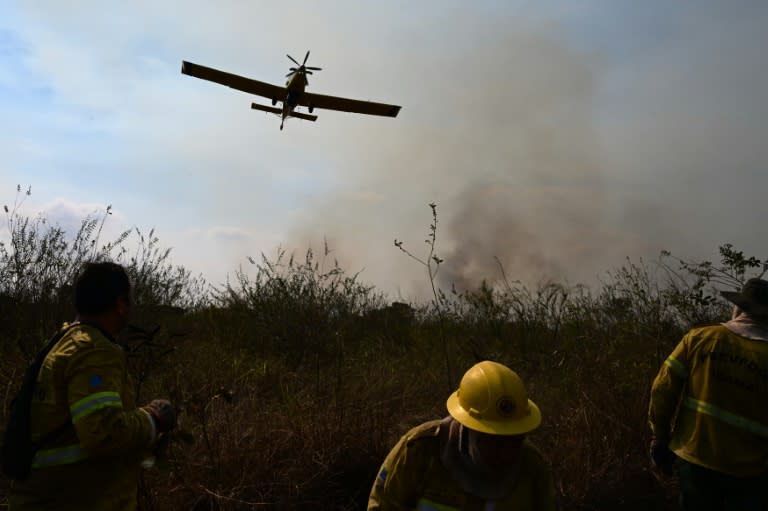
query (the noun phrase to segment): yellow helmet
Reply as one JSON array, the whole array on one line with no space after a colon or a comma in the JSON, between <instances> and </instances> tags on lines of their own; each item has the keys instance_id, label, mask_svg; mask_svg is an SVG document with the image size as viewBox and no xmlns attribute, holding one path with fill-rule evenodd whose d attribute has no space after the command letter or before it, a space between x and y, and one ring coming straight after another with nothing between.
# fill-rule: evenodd
<instances>
[{"instance_id":1,"label":"yellow helmet","mask_svg":"<svg viewBox=\"0 0 768 511\"><path fill-rule=\"evenodd\" d=\"M490 361L484 361L475 365L466 372L462 379L458 390L447 399L447 408L451 416L468 428L485 433L501 435L515 435L527 433L537 428L541 422L541 415L538 406L528 399L527 391L522 381L516 373L504 365Z\"/></svg>"}]
</instances>

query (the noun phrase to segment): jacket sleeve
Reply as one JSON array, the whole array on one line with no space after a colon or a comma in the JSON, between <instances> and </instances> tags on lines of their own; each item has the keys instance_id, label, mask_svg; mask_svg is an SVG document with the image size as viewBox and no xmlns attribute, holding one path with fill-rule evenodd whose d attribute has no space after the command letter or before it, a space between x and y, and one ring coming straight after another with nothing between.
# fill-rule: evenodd
<instances>
[{"instance_id":1,"label":"jacket sleeve","mask_svg":"<svg viewBox=\"0 0 768 511\"><path fill-rule=\"evenodd\" d=\"M556 504L556 498L554 482L551 471L547 465L540 472L539 478L536 483L535 507L533 508L537 511L554 511L557 509Z\"/></svg>"},{"instance_id":2,"label":"jacket sleeve","mask_svg":"<svg viewBox=\"0 0 768 511\"><path fill-rule=\"evenodd\" d=\"M148 413L140 409L124 409L122 392L125 387L124 379L126 375L122 353L115 350L96 347L88 350L84 350L71 360L67 372L67 396L71 419L76 431L81 447L93 456L130 454L149 447L154 440L151 418Z\"/></svg>"},{"instance_id":3,"label":"jacket sleeve","mask_svg":"<svg viewBox=\"0 0 768 511\"><path fill-rule=\"evenodd\" d=\"M653 383L651 390L649 410L649 424L652 432L660 443L667 444L670 438L673 417L681 397L683 389L688 379L689 371L689 335L685 336L666 360L659 371Z\"/></svg>"},{"instance_id":4,"label":"jacket sleeve","mask_svg":"<svg viewBox=\"0 0 768 511\"><path fill-rule=\"evenodd\" d=\"M530 478L531 506L528 508L535 511L555 511L557 507L556 491L550 464L545 458L537 447L528 440L523 443L523 452L522 465L521 470L525 473L526 482L525 487L529 487L528 478Z\"/></svg>"},{"instance_id":5,"label":"jacket sleeve","mask_svg":"<svg viewBox=\"0 0 768 511\"><path fill-rule=\"evenodd\" d=\"M427 454L422 447L419 442L409 442L410 438L406 434L395 446L390 452L383 463L375 479L368 503L368 511L409 511L415 508L421 495L420 483L423 479L429 463Z\"/></svg>"}]
</instances>

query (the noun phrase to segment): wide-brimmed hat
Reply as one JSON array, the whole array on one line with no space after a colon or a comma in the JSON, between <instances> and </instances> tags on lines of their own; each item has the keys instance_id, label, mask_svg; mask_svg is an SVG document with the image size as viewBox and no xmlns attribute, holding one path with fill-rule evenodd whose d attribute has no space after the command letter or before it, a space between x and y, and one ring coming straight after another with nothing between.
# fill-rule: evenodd
<instances>
[{"instance_id":1,"label":"wide-brimmed hat","mask_svg":"<svg viewBox=\"0 0 768 511\"><path fill-rule=\"evenodd\" d=\"M484 361L475 365L467 371L462 379L458 390L449 397L446 404L450 415L460 423L470 429L484 433L498 435L522 435L535 429L541 424L541 414L537 405L529 399L525 385L516 373L504 365L490 361Z\"/></svg>"},{"instance_id":2,"label":"wide-brimmed hat","mask_svg":"<svg viewBox=\"0 0 768 511\"><path fill-rule=\"evenodd\" d=\"M740 292L720 291L721 295L747 313L763 316L768 316L768 281L757 278L752 278L747 281Z\"/></svg>"}]
</instances>

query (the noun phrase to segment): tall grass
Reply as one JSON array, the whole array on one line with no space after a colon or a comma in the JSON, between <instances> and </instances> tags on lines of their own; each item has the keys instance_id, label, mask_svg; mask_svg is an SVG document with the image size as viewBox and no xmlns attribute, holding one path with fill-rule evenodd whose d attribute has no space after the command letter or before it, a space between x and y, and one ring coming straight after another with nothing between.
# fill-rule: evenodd
<instances>
[{"instance_id":1,"label":"tall grass","mask_svg":"<svg viewBox=\"0 0 768 511\"><path fill-rule=\"evenodd\" d=\"M191 309L203 306L208 298L208 285L201 276L193 276L187 269L170 263L170 249L161 249L154 229L146 233L137 228L125 230L112 240L104 243L101 238L104 224L112 213L110 205L100 214L84 218L76 232L67 234L59 225L51 225L45 216L28 217L19 211L31 189L24 191L19 186L13 207L4 206L8 234L5 241L0 241L0 316L14 320L0 322L0 345L15 344L26 358L30 358L39 349L41 340L46 338L64 319L70 319L74 316L72 286L77 273L86 261L111 260L124 265L133 283L134 300L140 311L150 308L170 308Z\"/></svg>"},{"instance_id":2,"label":"tall grass","mask_svg":"<svg viewBox=\"0 0 768 511\"><path fill-rule=\"evenodd\" d=\"M673 501L674 482L658 483L648 471L646 415L649 385L664 357L691 325L725 319L729 309L717 296L713 284L733 286L764 269L763 262L724 245L719 263L681 261L666 253L654 264L630 261L607 273L599 289L550 283L531 288L509 279L502 269L475 289L460 292L436 289L432 303L388 304L383 295L330 260L327 248L320 256L309 250L301 259L281 251L276 257L251 260L252 271L237 270L229 281L215 288L171 263L154 232L127 231L107 244L98 240L108 214L84 220L79 231L71 236L42 219L21 216L17 205L7 210L10 241L0 248L0 380L3 418L25 360L60 321L71 319L70 290L74 273L85 260L110 259L126 264L134 281L142 326L126 333L141 400L168 396L180 407L180 430L159 453L157 466L145 473L140 495L141 509L363 509L377 468L398 437L419 422L445 415L446 371L460 372L487 357L505 363L520 373L543 412L544 424L533 436L552 464L563 509L662 509ZM435 254L435 237L428 256Z\"/></svg>"}]
</instances>

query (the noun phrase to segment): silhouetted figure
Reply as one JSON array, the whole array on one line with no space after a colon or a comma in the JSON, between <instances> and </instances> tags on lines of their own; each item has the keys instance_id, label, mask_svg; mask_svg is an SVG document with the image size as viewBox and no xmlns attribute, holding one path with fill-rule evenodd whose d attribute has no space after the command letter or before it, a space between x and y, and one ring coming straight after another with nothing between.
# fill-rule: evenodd
<instances>
[{"instance_id":1,"label":"silhouetted figure","mask_svg":"<svg viewBox=\"0 0 768 511\"><path fill-rule=\"evenodd\" d=\"M38 375L35 394L31 404L31 437L40 445L32 461L30 477L12 482L9 504L10 511L65 510L131 511L136 509L140 464L148 455L159 434L169 431L176 426L176 412L168 401L156 400L141 408L136 408L133 383L126 369L126 355L114 339L127 324L131 311L131 286L125 270L116 263L87 263L75 284L75 304L78 315L74 323L64 326L59 339L45 358Z\"/></svg>"},{"instance_id":2,"label":"silhouetted figure","mask_svg":"<svg viewBox=\"0 0 768 511\"><path fill-rule=\"evenodd\" d=\"M535 447L524 436L540 425L541 415L537 406L528 399L527 391L517 374L505 366L491 361L483 361L470 368L465 374L458 389L447 400L448 417L423 424L406 433L387 456L374 483L367 509L385 511L470 509L502 511L549 511L555 509L554 487L549 467Z\"/></svg>"},{"instance_id":3,"label":"silhouetted figure","mask_svg":"<svg viewBox=\"0 0 768 511\"><path fill-rule=\"evenodd\" d=\"M719 325L695 328L688 332L664 363L652 385L649 420L654 437L651 444L651 455L654 466L664 474L671 474L673 465L677 464L681 482L681 507L686 510L762 510L768 475L768 354L768 281L750 278L740 292L721 292L723 296L735 305L731 321ZM673 427L673 418L677 409L677 417Z\"/></svg>"}]
</instances>

